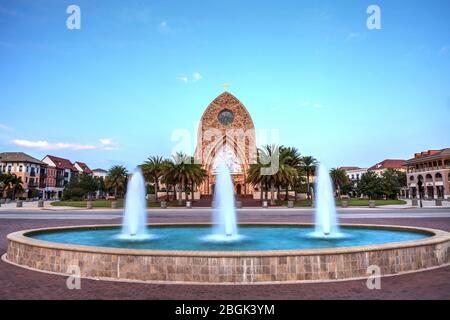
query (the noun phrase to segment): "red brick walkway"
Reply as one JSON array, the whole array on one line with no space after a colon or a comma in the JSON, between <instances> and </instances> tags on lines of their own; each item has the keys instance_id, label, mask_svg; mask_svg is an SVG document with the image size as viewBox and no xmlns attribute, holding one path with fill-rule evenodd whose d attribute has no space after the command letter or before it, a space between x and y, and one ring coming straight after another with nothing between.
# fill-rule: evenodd
<instances>
[{"instance_id":1,"label":"red brick walkway","mask_svg":"<svg viewBox=\"0 0 450 320\"><path fill-rule=\"evenodd\" d=\"M10 265L0 260L0 300L7 299L205 299L314 299L450 299L450 267L429 271L387 278L383 278L381 284L383 289L371 291L367 289L363 280L329 283L276 285L211 286L207 285L162 285L98 281L81 279L81 290L70 290L66 288L66 277L51 275L32 271ZM0 254L6 252L6 234L17 230L49 226L73 225L82 224L92 224L96 221L62 220L57 221L43 220L2 220L0 222ZM437 228L450 231L450 219L377 219L345 220L346 223L369 223L410 225ZM296 222L310 222L311 218L307 217L302 219L296 218ZM275 217L270 220L277 221L289 220L279 217ZM111 223L111 221L102 220L97 223ZM153 222L164 222L169 220L159 219ZM200 221L190 217L189 221ZM264 221L268 220L265 216Z\"/></svg>"}]
</instances>

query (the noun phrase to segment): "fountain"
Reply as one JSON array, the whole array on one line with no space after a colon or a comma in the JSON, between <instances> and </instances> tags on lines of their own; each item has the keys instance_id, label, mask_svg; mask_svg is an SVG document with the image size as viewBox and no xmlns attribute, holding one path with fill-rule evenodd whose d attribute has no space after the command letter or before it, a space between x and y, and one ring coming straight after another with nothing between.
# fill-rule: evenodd
<instances>
[{"instance_id":1,"label":"fountain","mask_svg":"<svg viewBox=\"0 0 450 320\"><path fill-rule=\"evenodd\" d=\"M341 235L337 221L335 204L335 200L333 194L333 189L331 179L328 171L324 164L320 164L317 170L317 178L315 192L315 201L316 205L315 216L315 229L314 236L319 237L338 237Z\"/></svg>"},{"instance_id":2,"label":"fountain","mask_svg":"<svg viewBox=\"0 0 450 320\"><path fill-rule=\"evenodd\" d=\"M123 225L105 225L52 228L18 231L8 235L8 248L3 260L28 268L67 275L64 271L73 266L74 261L80 265L81 277L118 280L179 282L216 284L259 283L294 281L325 281L346 280L367 277L367 270L362 266L377 265L384 270L383 275L392 275L448 265L450 258L448 251L450 244L450 233L438 230L396 226L342 225L345 236L339 233L330 176L323 165L319 166L315 196L317 205L315 233L312 224L274 223L269 224L245 223L237 229L233 187L229 170L224 163L218 167L216 179L213 235L209 224L195 222L179 224L152 224L152 236L146 233L145 187L141 171L137 170L129 181ZM399 264L392 264L399 256L402 257ZM318 268L310 268L319 261ZM423 255L430 255L429 259L424 260ZM122 235L116 237L121 227ZM150 237L153 241L141 241Z\"/></svg>"},{"instance_id":3,"label":"fountain","mask_svg":"<svg viewBox=\"0 0 450 320\"><path fill-rule=\"evenodd\" d=\"M119 237L120 239L129 240L139 240L148 239L149 237L146 230L146 201L145 194L146 194L144 178L140 169L136 169L128 183L125 204L125 209L122 226L122 231Z\"/></svg>"},{"instance_id":4,"label":"fountain","mask_svg":"<svg viewBox=\"0 0 450 320\"><path fill-rule=\"evenodd\" d=\"M213 234L207 237L208 240L217 241L234 241L239 239L236 217L235 203L233 186L229 169L227 165L222 161L217 167L216 181L214 195L214 219Z\"/></svg>"}]
</instances>

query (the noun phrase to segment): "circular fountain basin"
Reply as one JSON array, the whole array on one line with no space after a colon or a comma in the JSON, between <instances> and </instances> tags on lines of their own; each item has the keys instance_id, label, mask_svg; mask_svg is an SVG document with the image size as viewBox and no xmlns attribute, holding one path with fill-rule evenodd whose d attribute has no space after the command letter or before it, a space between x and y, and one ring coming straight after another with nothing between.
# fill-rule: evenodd
<instances>
[{"instance_id":1,"label":"circular fountain basin","mask_svg":"<svg viewBox=\"0 0 450 320\"><path fill-rule=\"evenodd\" d=\"M121 226L90 226L27 230L8 234L8 249L6 260L15 264L43 271L66 274L78 265L82 277L118 280L130 280L160 282L207 283L257 283L315 281L332 281L369 277L368 266L378 266L383 276L423 270L449 264L449 254L450 234L440 230L394 226L346 225L341 227L342 237L314 237L312 225L287 223L265 224L241 224L239 230L241 237L239 241L209 241L210 226L205 224L153 224L149 230L151 237L144 241L136 241L118 238Z\"/></svg>"}]
</instances>

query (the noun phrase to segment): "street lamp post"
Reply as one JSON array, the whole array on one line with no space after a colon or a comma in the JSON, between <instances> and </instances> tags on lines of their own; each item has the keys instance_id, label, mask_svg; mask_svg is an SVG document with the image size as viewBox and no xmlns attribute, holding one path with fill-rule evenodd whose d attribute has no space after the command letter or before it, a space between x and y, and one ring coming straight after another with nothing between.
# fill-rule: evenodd
<instances>
[{"instance_id":1,"label":"street lamp post","mask_svg":"<svg viewBox=\"0 0 450 320\"><path fill-rule=\"evenodd\" d=\"M423 184L421 180L419 179L418 183L417 184L419 188L419 192L420 208L424 207L423 206L422 201L422 195L423 187L422 189Z\"/></svg>"}]
</instances>

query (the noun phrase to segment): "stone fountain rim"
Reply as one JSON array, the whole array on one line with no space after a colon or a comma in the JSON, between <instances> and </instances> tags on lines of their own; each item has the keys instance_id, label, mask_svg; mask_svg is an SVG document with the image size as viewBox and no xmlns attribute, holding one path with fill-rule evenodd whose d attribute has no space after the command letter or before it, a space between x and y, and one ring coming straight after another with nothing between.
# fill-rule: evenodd
<instances>
[{"instance_id":1,"label":"stone fountain rim","mask_svg":"<svg viewBox=\"0 0 450 320\"><path fill-rule=\"evenodd\" d=\"M426 245L431 245L438 244L450 241L450 233L442 230L427 228L406 226L390 225L350 224L342 224L341 227L348 227L405 231L424 233L431 236L423 239L361 246L357 246L334 248L278 250L239 251L208 251L176 250L159 250L137 249L117 248L66 244L35 239L28 237L28 235L39 233L64 230L79 230L102 229L120 228L121 224L106 224L101 225L61 226L62 227L43 228L23 230L11 233L7 235L7 239L14 242L31 246L52 249L91 253L142 256L209 257L263 257L296 256L322 255L367 252L394 249L398 249L411 248ZM268 222L246 222L238 224L245 226L289 226L310 227L315 225L308 223ZM151 226L159 227L210 226L210 223L152 223Z\"/></svg>"}]
</instances>

